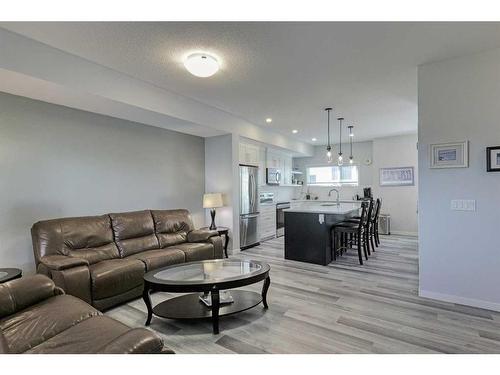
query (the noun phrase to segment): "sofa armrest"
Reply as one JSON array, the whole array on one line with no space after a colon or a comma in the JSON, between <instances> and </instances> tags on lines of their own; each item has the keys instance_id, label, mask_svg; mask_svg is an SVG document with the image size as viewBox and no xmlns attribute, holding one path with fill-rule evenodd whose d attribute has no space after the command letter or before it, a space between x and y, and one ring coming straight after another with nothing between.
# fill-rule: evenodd
<instances>
[{"instance_id":1,"label":"sofa armrest","mask_svg":"<svg viewBox=\"0 0 500 375\"><path fill-rule=\"evenodd\" d=\"M163 342L159 336L144 328L135 328L123 334L112 341L99 350L99 353L106 354L149 354L162 353L163 349Z\"/></svg>"},{"instance_id":2,"label":"sofa armrest","mask_svg":"<svg viewBox=\"0 0 500 375\"><path fill-rule=\"evenodd\" d=\"M190 242L207 242L209 238L216 236L220 235L219 234L216 230L202 229L197 229L199 230L194 230L190 231L187 235L187 241Z\"/></svg>"},{"instance_id":3,"label":"sofa armrest","mask_svg":"<svg viewBox=\"0 0 500 375\"><path fill-rule=\"evenodd\" d=\"M79 266L88 266L89 262L85 259L68 256L60 255L49 255L41 258L40 261L44 266L50 270L55 270L59 271Z\"/></svg>"},{"instance_id":4,"label":"sofa armrest","mask_svg":"<svg viewBox=\"0 0 500 375\"><path fill-rule=\"evenodd\" d=\"M10 350L6 340L2 332L0 330L0 354L9 354Z\"/></svg>"},{"instance_id":5,"label":"sofa armrest","mask_svg":"<svg viewBox=\"0 0 500 375\"><path fill-rule=\"evenodd\" d=\"M212 244L214 248L214 259L220 259L224 258L224 248L223 244L222 237L218 236L214 236L214 237L209 238L207 242L213 243Z\"/></svg>"},{"instance_id":6,"label":"sofa armrest","mask_svg":"<svg viewBox=\"0 0 500 375\"><path fill-rule=\"evenodd\" d=\"M53 281L44 275L33 275L14 280L1 284L0 285L0 318L13 314L28 307L61 293L60 289L56 287Z\"/></svg>"},{"instance_id":7,"label":"sofa armrest","mask_svg":"<svg viewBox=\"0 0 500 375\"><path fill-rule=\"evenodd\" d=\"M50 270L51 276L56 286L62 289L67 294L77 297L92 305L91 284L90 271L88 266L84 265L58 270Z\"/></svg>"}]
</instances>

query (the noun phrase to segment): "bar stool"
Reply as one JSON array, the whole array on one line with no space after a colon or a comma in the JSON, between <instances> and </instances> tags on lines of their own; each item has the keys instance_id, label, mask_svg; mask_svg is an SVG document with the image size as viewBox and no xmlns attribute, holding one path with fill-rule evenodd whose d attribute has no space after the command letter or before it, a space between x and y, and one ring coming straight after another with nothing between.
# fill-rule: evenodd
<instances>
[{"instance_id":1,"label":"bar stool","mask_svg":"<svg viewBox=\"0 0 500 375\"><path fill-rule=\"evenodd\" d=\"M373 231L375 240L375 244L378 248L380 244L379 233L379 217L381 209L382 200L378 197L377 201L373 226Z\"/></svg>"},{"instance_id":2,"label":"bar stool","mask_svg":"<svg viewBox=\"0 0 500 375\"><path fill-rule=\"evenodd\" d=\"M378 230L378 224L377 209L379 209L380 199L376 200L375 205L373 200L371 198L367 216L368 220L366 221L365 234L365 241L367 242L367 246L368 254L371 255L371 251L375 252L375 246L379 247L378 246L377 241L375 237L375 230ZM358 223L360 219L360 216L355 216L347 220L349 222Z\"/></svg>"},{"instance_id":3,"label":"bar stool","mask_svg":"<svg viewBox=\"0 0 500 375\"><path fill-rule=\"evenodd\" d=\"M361 206L362 211L359 222L350 222L346 221L335 224L330 228L330 234L333 244L332 248L333 250L333 259L336 260L338 253L342 254L344 250L346 250L356 244L358 253L359 263L363 265L363 258L361 248L362 247L366 259L368 260L366 235L365 233L368 219L367 212L367 202L363 202Z\"/></svg>"}]
</instances>

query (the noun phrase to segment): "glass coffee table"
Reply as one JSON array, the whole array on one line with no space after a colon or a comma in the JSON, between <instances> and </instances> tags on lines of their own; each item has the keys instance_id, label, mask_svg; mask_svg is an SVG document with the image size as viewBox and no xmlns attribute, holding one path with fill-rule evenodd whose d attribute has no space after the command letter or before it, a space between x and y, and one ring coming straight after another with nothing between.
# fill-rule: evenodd
<instances>
[{"instance_id":1,"label":"glass coffee table","mask_svg":"<svg viewBox=\"0 0 500 375\"><path fill-rule=\"evenodd\" d=\"M0 268L0 283L2 283L19 278L22 276L22 271L21 269L13 268Z\"/></svg>"},{"instance_id":2,"label":"glass coffee table","mask_svg":"<svg viewBox=\"0 0 500 375\"><path fill-rule=\"evenodd\" d=\"M192 262L166 267L146 273L144 277L144 285L143 298L148 310L146 326L150 324L153 314L160 317L172 319L211 319L213 324L213 334L219 334L219 317L244 311L263 303L264 308L268 308L266 297L270 282L269 272L271 266L262 262L251 260L217 259ZM150 293L155 291L160 291L176 293L191 293L182 296L171 298L152 307ZM260 294L252 291L238 290L231 290L228 295L228 290L256 283L265 280ZM210 306L203 302L201 296Z\"/></svg>"}]
</instances>

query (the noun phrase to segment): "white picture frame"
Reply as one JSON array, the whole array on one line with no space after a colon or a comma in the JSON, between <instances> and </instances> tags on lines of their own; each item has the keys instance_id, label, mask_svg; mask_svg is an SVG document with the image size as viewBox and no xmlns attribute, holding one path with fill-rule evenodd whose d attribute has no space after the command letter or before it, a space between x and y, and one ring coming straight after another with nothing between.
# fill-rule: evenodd
<instances>
[{"instance_id":1,"label":"white picture frame","mask_svg":"<svg viewBox=\"0 0 500 375\"><path fill-rule=\"evenodd\" d=\"M392 167L390 168L380 168L379 173L379 183L381 187L388 186L414 186L414 167Z\"/></svg>"},{"instance_id":2,"label":"white picture frame","mask_svg":"<svg viewBox=\"0 0 500 375\"><path fill-rule=\"evenodd\" d=\"M468 141L461 141L459 142L451 142L447 143L431 144L429 148L430 158L430 169L456 168L467 168L469 163L468 148Z\"/></svg>"}]
</instances>

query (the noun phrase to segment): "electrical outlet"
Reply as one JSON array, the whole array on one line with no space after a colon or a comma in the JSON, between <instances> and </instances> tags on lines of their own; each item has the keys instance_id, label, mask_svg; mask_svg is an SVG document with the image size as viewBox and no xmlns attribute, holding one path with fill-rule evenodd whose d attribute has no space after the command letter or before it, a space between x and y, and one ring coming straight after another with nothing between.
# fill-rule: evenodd
<instances>
[{"instance_id":1,"label":"electrical outlet","mask_svg":"<svg viewBox=\"0 0 500 375\"><path fill-rule=\"evenodd\" d=\"M462 211L475 211L476 209L476 201L474 200L451 200L451 210Z\"/></svg>"}]
</instances>

